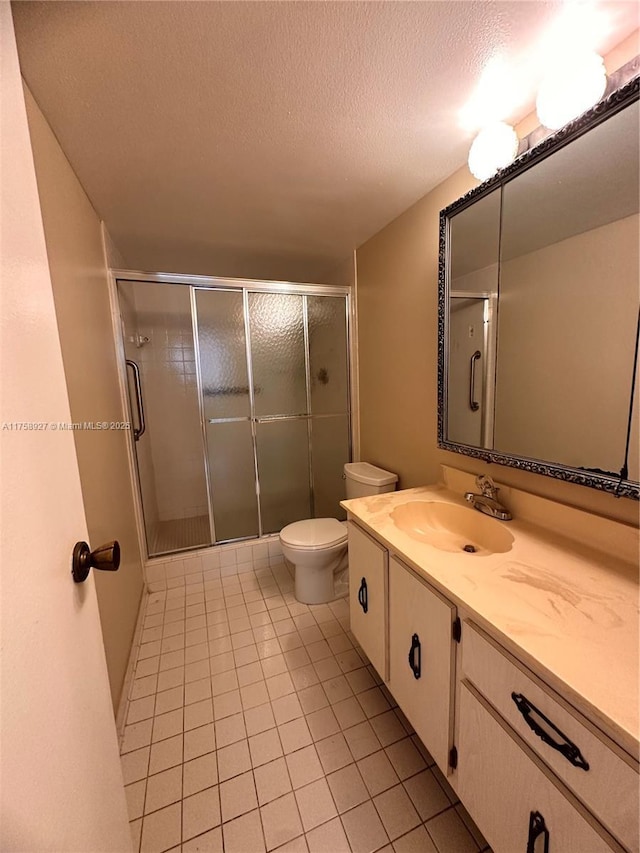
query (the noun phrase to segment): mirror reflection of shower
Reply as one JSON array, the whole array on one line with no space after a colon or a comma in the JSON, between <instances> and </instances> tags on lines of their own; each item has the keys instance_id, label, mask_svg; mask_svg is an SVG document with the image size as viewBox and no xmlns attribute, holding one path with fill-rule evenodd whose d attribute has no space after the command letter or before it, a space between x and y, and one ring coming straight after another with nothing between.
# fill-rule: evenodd
<instances>
[{"instance_id":1,"label":"mirror reflection of shower","mask_svg":"<svg viewBox=\"0 0 640 853\"><path fill-rule=\"evenodd\" d=\"M495 310L498 294L465 292L451 292L449 304L450 319L449 332L449 381L447 414L448 424L448 434L454 441L472 446L491 447L493 442L495 347Z\"/></svg>"},{"instance_id":2,"label":"mirror reflection of shower","mask_svg":"<svg viewBox=\"0 0 640 853\"><path fill-rule=\"evenodd\" d=\"M338 501L343 497L342 467L350 458L350 406L348 372L348 290L289 286L286 292L249 281L232 287L222 281L205 287L154 281L117 280L128 381L132 425L135 431L143 417L145 427L134 446L148 552L151 556L271 534L295 520L320 516L344 517Z\"/></svg>"}]
</instances>

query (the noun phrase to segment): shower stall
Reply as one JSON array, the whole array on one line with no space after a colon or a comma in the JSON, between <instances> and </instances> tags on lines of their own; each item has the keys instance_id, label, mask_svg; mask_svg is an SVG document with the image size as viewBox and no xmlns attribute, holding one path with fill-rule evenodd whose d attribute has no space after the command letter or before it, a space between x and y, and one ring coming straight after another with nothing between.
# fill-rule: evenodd
<instances>
[{"instance_id":1,"label":"shower stall","mask_svg":"<svg viewBox=\"0 0 640 853\"><path fill-rule=\"evenodd\" d=\"M345 517L338 503L343 497L343 466L351 457L350 388L350 294L348 288L240 280L117 273L116 279L135 460L148 556L152 556L277 533L286 524L309 517Z\"/></svg>"}]
</instances>

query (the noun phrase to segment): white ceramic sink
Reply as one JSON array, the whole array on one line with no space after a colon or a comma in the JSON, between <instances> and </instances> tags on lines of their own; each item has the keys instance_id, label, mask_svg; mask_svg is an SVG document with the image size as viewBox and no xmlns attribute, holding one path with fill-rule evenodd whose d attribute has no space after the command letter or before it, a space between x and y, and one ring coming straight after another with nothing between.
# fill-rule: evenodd
<instances>
[{"instance_id":1,"label":"white ceramic sink","mask_svg":"<svg viewBox=\"0 0 640 853\"><path fill-rule=\"evenodd\" d=\"M411 501L397 507L391 512L390 517L399 529L416 539L444 551L484 555L509 552L513 544L514 537L504 524L470 507L439 501Z\"/></svg>"}]
</instances>

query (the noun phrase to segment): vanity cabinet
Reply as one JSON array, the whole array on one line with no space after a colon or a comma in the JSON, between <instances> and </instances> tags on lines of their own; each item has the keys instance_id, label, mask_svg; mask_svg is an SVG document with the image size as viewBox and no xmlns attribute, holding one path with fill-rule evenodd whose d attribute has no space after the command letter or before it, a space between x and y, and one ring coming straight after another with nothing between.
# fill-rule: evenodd
<instances>
[{"instance_id":1,"label":"vanity cabinet","mask_svg":"<svg viewBox=\"0 0 640 853\"><path fill-rule=\"evenodd\" d=\"M419 736L496 853L640 853L639 828L640 779L637 761L602 731L595 720L584 717L565 696L555 691L472 617L463 600L449 601L442 578L436 588L428 569L411 567L350 519L349 540L351 630Z\"/></svg>"},{"instance_id":2,"label":"vanity cabinet","mask_svg":"<svg viewBox=\"0 0 640 853\"><path fill-rule=\"evenodd\" d=\"M559 781L581 800L606 828L628 849L634 853L638 852L639 798L640 791L638 772L633 763L617 746L472 621L465 621L463 628L462 659L462 674L491 704L502 719L527 746L555 774Z\"/></svg>"},{"instance_id":3,"label":"vanity cabinet","mask_svg":"<svg viewBox=\"0 0 640 853\"><path fill-rule=\"evenodd\" d=\"M389 689L424 744L440 768L446 773L449 760L448 755L451 744L452 674L454 670L454 651L452 639L452 627L455 616L455 607L396 558L392 556L389 561Z\"/></svg>"},{"instance_id":4,"label":"vanity cabinet","mask_svg":"<svg viewBox=\"0 0 640 853\"><path fill-rule=\"evenodd\" d=\"M365 653L382 679L386 681L388 677L387 664L387 614L388 584L388 554L387 550L355 524L349 521L348 531L350 578L350 621L351 629Z\"/></svg>"},{"instance_id":5,"label":"vanity cabinet","mask_svg":"<svg viewBox=\"0 0 640 853\"><path fill-rule=\"evenodd\" d=\"M588 814L554 778L544 772L542 764L502 721L490 704L465 680L460 684L458 742L459 763L455 788L460 798L496 853L608 853L616 849Z\"/></svg>"}]
</instances>

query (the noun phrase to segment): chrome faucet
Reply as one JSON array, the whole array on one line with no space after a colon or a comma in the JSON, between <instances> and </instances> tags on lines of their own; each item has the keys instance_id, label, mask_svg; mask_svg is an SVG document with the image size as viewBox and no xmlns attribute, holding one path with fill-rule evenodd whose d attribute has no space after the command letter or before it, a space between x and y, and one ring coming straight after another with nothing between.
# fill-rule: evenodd
<instances>
[{"instance_id":1,"label":"chrome faucet","mask_svg":"<svg viewBox=\"0 0 640 853\"><path fill-rule=\"evenodd\" d=\"M512 519L511 513L498 501L497 496L499 489L488 475L480 475L476 477L476 483L481 493L466 492L464 496L465 500L471 504L477 510L500 520L507 521Z\"/></svg>"}]
</instances>

